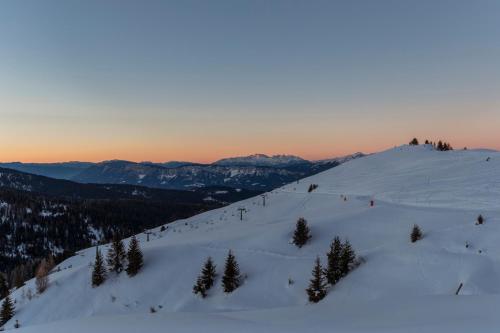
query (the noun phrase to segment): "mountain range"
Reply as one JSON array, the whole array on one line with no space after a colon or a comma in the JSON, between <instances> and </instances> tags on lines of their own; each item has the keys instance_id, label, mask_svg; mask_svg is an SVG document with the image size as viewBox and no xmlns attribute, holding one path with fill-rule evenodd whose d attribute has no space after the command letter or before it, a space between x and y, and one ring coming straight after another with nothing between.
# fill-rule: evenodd
<instances>
[{"instance_id":1,"label":"mountain range","mask_svg":"<svg viewBox=\"0 0 500 333\"><path fill-rule=\"evenodd\" d=\"M31 174L11 169L0 168L0 188L30 192L43 195L68 199L104 199L108 200L121 199L126 199L156 201L167 201L171 203L213 201L221 204L225 204L243 199L260 193L260 191L254 191L243 189L236 189L228 187L216 186L197 188L186 190L160 189L137 185L121 184L99 184L91 183L87 184L66 180Z\"/></svg>"},{"instance_id":2,"label":"mountain range","mask_svg":"<svg viewBox=\"0 0 500 333\"><path fill-rule=\"evenodd\" d=\"M0 163L0 167L8 168L40 175L83 183L140 185L154 188L186 190L185 189L219 186L261 191L268 191L280 186L334 167L349 160L366 156L360 152L352 155L320 161L309 161L296 156L286 155L269 156L262 154L222 159L211 164L203 164L187 162L170 162L162 163L142 162L138 163L134 162L119 160L106 161L98 163L80 162L56 163Z\"/></svg>"}]
</instances>

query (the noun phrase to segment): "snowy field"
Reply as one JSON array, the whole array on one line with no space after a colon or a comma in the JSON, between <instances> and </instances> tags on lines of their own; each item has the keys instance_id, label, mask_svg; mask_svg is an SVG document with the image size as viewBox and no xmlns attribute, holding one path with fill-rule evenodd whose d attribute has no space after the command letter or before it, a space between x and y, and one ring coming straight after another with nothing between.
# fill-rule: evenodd
<instances>
[{"instance_id":1,"label":"snowy field","mask_svg":"<svg viewBox=\"0 0 500 333\"><path fill-rule=\"evenodd\" d=\"M154 229L148 243L145 234L139 235L145 261L144 269L134 278L112 275L98 288L91 288L90 276L96 248L85 249L60 265L61 271L50 274L50 287L45 293L30 300L25 297L28 289L34 290L34 280L14 292L17 314L5 327L10 330L17 319L22 327L15 332L53 333L58 332L86 333L91 332L293 332L499 332L500 326L500 153L482 150L438 152L426 146L413 147L403 146L348 162L335 168L268 193L265 207L261 197L252 198L229 206L170 224L166 230ZM306 292L315 257L320 254L323 265L330 242L336 236L349 239L363 263L329 291L328 296L318 304L308 304ZM233 250L245 280L240 288L228 295L223 292L220 283L225 258L229 249ZM192 287L207 256L213 256L219 275L215 285L204 300L192 293ZM305 217L311 229L312 239L301 250L290 243L295 224L299 217ZM418 224L424 232L423 239L414 244L409 241L413 224ZM474 225L479 213L485 217L484 225ZM309 194L307 189L313 183L320 186ZM246 208L241 222L238 208ZM462 282L463 286L458 296L454 294ZM100 248L106 254L107 245ZM158 312L149 313L152 306Z\"/></svg>"}]
</instances>

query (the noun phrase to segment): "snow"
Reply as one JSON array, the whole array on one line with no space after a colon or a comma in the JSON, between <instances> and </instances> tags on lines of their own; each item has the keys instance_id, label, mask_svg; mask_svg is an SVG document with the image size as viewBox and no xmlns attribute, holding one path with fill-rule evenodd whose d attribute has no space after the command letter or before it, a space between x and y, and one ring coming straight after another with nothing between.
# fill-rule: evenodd
<instances>
[{"instance_id":1,"label":"snow","mask_svg":"<svg viewBox=\"0 0 500 333\"><path fill-rule=\"evenodd\" d=\"M278 155L268 156L264 154L255 154L253 155L227 158L219 160L213 163L214 165L227 166L281 166L300 163L305 163L307 161L299 157L291 155Z\"/></svg>"},{"instance_id":2,"label":"snow","mask_svg":"<svg viewBox=\"0 0 500 333\"><path fill-rule=\"evenodd\" d=\"M17 318L23 327L18 332L163 332L167 331L180 332L371 332L496 332L500 322L497 310L500 305L500 181L500 152L474 150L439 152L424 146L402 146L380 153L353 160L332 169L268 193L265 208L259 196L170 224L167 230L153 229L150 242L146 242L146 234L138 235L145 258L145 267L136 277L110 275L108 280L98 288L90 287L90 277L95 248L86 249L61 264L61 271L50 275L51 285L45 293L29 301L21 296L29 288L34 290L34 280L13 293L18 313L6 328L11 328ZM323 263L330 242L334 236L349 239L363 263L329 291L328 296L318 304L308 304L305 292L315 257L320 254ZM232 294L224 294L219 283L225 258L229 249L233 250L245 279L243 285ZM204 300L192 294L192 286L207 256L213 256L219 275L215 285ZM307 218L313 237L301 250L288 243L298 217ZM408 238L413 224L418 224L424 232L424 238L413 245ZM485 217L484 225L474 225L479 213ZM312 182L320 186L311 194L307 190ZM246 209L242 222L238 211L240 207ZM459 296L454 293L461 282L463 286ZM158 313L148 313L153 306ZM108 246L100 246L103 253ZM289 277L295 282L288 285Z\"/></svg>"},{"instance_id":3,"label":"snow","mask_svg":"<svg viewBox=\"0 0 500 333\"><path fill-rule=\"evenodd\" d=\"M226 194L230 192L226 190L219 190L214 192L216 194Z\"/></svg>"},{"instance_id":4,"label":"snow","mask_svg":"<svg viewBox=\"0 0 500 333\"><path fill-rule=\"evenodd\" d=\"M366 156L366 154L360 152L356 152L356 153L349 155L320 160L315 161L313 162L323 164L335 162L341 164L350 161L350 160Z\"/></svg>"}]
</instances>

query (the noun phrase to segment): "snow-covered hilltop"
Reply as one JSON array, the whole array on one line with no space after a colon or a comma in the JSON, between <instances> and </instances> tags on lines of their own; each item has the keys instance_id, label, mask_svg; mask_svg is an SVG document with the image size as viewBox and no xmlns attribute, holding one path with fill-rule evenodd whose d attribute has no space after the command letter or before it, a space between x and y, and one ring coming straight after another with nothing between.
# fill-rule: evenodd
<instances>
[{"instance_id":1,"label":"snow-covered hilltop","mask_svg":"<svg viewBox=\"0 0 500 333\"><path fill-rule=\"evenodd\" d=\"M28 289L34 290L34 280L14 292L17 314L5 327L12 328L17 319L21 325L19 332L199 332L455 332L497 332L500 325L500 242L500 153L488 151L436 151L427 146L404 146L347 162L337 167L280 188L267 194L265 207L260 196L170 224L166 230L154 229L148 243L145 234L138 235L144 256L144 269L134 277L110 275L103 285L92 289L90 280L95 248L86 249L61 264L61 271L50 274L50 285L46 292L29 300L26 296ZM329 290L327 297L317 304L308 303L306 292L315 258L319 255L323 264L331 241L336 236L349 240L361 261L361 265ZM225 257L231 248L245 278L241 287L228 295L222 291L221 278ZM219 276L205 299L193 294L191 289L207 256L214 258ZM308 221L313 238L300 250L290 242L296 221L302 216ZM410 232L415 223L423 230L423 238L415 243L410 243ZM475 225L478 214L484 215L484 225ZM317 190L307 192L311 184L318 184ZM239 208L245 209L241 221ZM454 295L461 283L460 295ZM100 246L104 254L108 246Z\"/></svg>"}]
</instances>

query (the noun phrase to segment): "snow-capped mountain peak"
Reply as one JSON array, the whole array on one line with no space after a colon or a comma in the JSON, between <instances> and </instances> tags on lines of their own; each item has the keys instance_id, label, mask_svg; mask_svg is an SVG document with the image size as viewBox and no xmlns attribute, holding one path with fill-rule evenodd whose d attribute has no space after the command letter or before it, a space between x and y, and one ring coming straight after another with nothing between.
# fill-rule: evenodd
<instances>
[{"instance_id":1,"label":"snow-capped mountain peak","mask_svg":"<svg viewBox=\"0 0 500 333\"><path fill-rule=\"evenodd\" d=\"M297 156L291 155L276 155L270 156L263 154L252 154L254 155L235 157L227 158L219 160L213 163L214 165L229 166L270 166L272 167L285 166L302 163L308 163L308 161Z\"/></svg>"}]
</instances>

